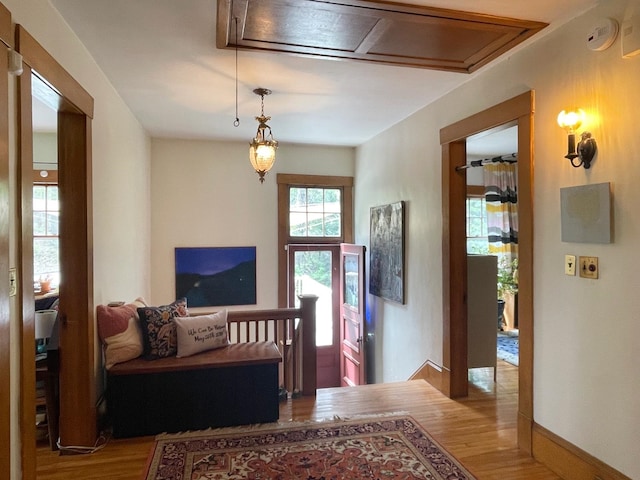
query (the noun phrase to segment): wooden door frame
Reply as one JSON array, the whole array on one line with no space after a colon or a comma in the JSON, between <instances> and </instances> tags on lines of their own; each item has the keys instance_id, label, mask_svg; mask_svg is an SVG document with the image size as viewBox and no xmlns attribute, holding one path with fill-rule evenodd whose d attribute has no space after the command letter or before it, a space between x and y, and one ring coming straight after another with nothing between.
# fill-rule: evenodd
<instances>
[{"instance_id":1,"label":"wooden door frame","mask_svg":"<svg viewBox=\"0 0 640 480\"><path fill-rule=\"evenodd\" d=\"M9 282L0 282L0 449L3 453L0 459L0 478L10 478L11 470L11 405L11 316L9 294ZM10 249L9 245L11 205L9 183L9 87L8 66L7 62L0 62L0 206L0 262L0 278L9 279ZM13 46L13 34L11 13L0 3L0 41L4 48L0 49L5 56Z\"/></svg>"},{"instance_id":2,"label":"wooden door frame","mask_svg":"<svg viewBox=\"0 0 640 480\"><path fill-rule=\"evenodd\" d=\"M278 308L285 308L288 304L288 254L285 247L289 244L300 243L353 243L353 177L341 176L331 176L279 173L277 175L278 193ZM343 196L343 212L342 237L338 239L328 239L308 237L300 238L289 236L289 190L291 186L300 187L317 187L321 188L334 187L342 188Z\"/></svg>"},{"instance_id":3,"label":"wooden door frame","mask_svg":"<svg viewBox=\"0 0 640 480\"><path fill-rule=\"evenodd\" d=\"M16 25L16 49L23 55L24 71L18 83L18 186L20 190L17 223L19 270L21 301L18 306L18 316L22 318L20 335L22 340L20 385L21 402L20 417L23 480L35 480L35 398L34 323L32 197L33 151L32 108L33 85L32 74L36 75L51 88L46 101L58 114L58 151L61 216L60 224L61 266L63 277L59 306L61 363L60 368L60 439L62 445L93 446L97 437L96 388L93 292L92 197L91 147L92 143L91 120L93 116L93 99L67 71L21 26Z\"/></svg>"},{"instance_id":4,"label":"wooden door frame","mask_svg":"<svg viewBox=\"0 0 640 480\"><path fill-rule=\"evenodd\" d=\"M475 134L515 121L518 128L518 155L519 271L518 317L519 327L519 362L518 445L524 451L532 454L533 402L533 166L533 135L534 91L529 91L439 130L442 149L443 287L443 344L442 391L452 398L468 395L466 303L467 296L465 215L466 171L456 171L456 167L466 164L466 139Z\"/></svg>"}]
</instances>

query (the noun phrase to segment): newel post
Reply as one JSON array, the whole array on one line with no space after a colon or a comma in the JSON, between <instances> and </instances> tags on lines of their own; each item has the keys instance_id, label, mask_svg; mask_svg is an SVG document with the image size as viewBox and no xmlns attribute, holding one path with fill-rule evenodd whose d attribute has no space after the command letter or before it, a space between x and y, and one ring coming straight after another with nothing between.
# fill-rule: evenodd
<instances>
[{"instance_id":1,"label":"newel post","mask_svg":"<svg viewBox=\"0 0 640 480\"><path fill-rule=\"evenodd\" d=\"M302 351L302 395L315 395L317 386L316 373L316 305L318 298L316 295L308 294L303 294L298 297L301 303Z\"/></svg>"}]
</instances>

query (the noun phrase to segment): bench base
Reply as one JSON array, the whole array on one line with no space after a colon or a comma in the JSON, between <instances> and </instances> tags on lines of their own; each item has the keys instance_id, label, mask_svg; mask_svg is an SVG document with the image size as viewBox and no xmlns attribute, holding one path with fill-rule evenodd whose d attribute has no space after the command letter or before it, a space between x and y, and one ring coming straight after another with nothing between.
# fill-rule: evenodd
<instances>
[{"instance_id":1,"label":"bench base","mask_svg":"<svg viewBox=\"0 0 640 480\"><path fill-rule=\"evenodd\" d=\"M166 432L171 433L192 430L259 423L276 422L279 417L278 376L278 362L206 368L123 375L109 375L107 394L108 411L113 429L113 436L117 438L151 435Z\"/></svg>"}]
</instances>

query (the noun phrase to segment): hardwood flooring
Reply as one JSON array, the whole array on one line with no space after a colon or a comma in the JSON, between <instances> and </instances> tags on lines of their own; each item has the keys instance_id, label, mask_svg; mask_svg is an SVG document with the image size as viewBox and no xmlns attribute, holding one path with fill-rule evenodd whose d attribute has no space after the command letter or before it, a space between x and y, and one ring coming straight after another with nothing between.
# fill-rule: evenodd
<instances>
[{"instance_id":1,"label":"hardwood flooring","mask_svg":"<svg viewBox=\"0 0 640 480\"><path fill-rule=\"evenodd\" d=\"M389 412L408 412L446 449L452 454L478 479L521 480L556 480L560 478L525 454L520 452L516 446L517 368L499 360L496 383L493 382L493 369L475 369L470 371L470 395L465 399L450 400L423 380L342 388L319 389L316 397L305 397L281 403L280 421L322 420L338 415L345 417L356 415ZM111 439L104 449L92 454L82 455L62 455L50 451L45 443L37 448L37 480L141 480L153 442L153 436L132 439Z\"/></svg>"}]
</instances>

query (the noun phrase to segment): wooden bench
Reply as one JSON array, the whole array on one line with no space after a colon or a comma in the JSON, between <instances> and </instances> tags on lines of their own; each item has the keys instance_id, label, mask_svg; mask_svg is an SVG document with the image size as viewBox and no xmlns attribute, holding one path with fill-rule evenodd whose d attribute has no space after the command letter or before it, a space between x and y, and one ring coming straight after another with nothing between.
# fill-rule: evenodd
<instances>
[{"instance_id":1,"label":"wooden bench","mask_svg":"<svg viewBox=\"0 0 640 480\"><path fill-rule=\"evenodd\" d=\"M273 341L261 341L235 344L183 358L173 357L150 360L140 358L113 366L107 373L107 406L113 429L113 434L116 438L150 435L166 432L173 432L278 421L279 413L278 384L278 364L282 361L280 353Z\"/></svg>"}]
</instances>

